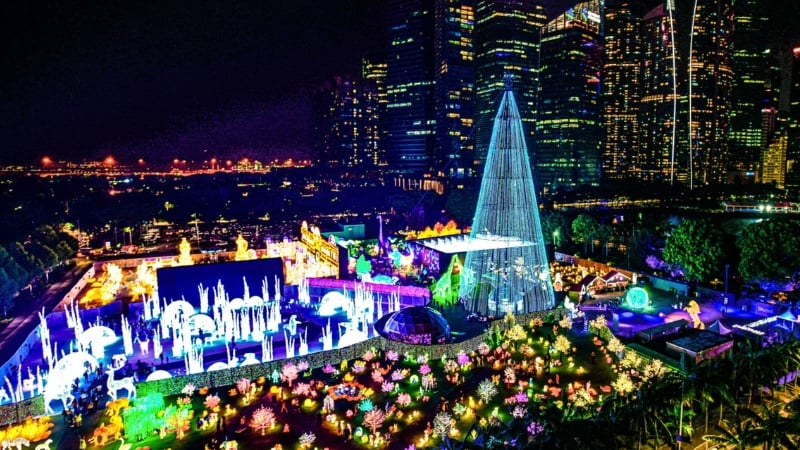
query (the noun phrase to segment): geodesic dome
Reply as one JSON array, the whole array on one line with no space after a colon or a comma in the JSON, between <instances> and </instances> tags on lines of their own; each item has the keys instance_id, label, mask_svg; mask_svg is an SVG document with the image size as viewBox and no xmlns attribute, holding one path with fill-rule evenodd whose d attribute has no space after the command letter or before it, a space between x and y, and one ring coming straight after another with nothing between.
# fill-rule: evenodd
<instances>
[{"instance_id":1,"label":"geodesic dome","mask_svg":"<svg viewBox=\"0 0 800 450\"><path fill-rule=\"evenodd\" d=\"M381 335L389 339L410 344L438 344L448 342L450 338L450 328L445 318L436 310L426 306L416 306L402 309L391 314L376 323L376 328Z\"/></svg>"}]
</instances>

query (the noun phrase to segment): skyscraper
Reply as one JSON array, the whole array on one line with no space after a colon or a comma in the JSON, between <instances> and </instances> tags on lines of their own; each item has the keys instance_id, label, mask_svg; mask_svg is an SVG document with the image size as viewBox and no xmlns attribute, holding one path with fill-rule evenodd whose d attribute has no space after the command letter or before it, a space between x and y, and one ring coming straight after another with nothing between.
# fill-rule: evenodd
<instances>
[{"instance_id":1,"label":"skyscraper","mask_svg":"<svg viewBox=\"0 0 800 450\"><path fill-rule=\"evenodd\" d=\"M665 180L670 182L674 177L686 179L685 170L687 159L678 154L676 118L678 105L674 102L677 98L678 68L680 64L674 37L671 15L667 9L666 4L662 3L646 13L642 21L642 57L639 111L638 115L639 129L638 148L633 159L634 177L649 181Z\"/></svg>"},{"instance_id":2,"label":"skyscraper","mask_svg":"<svg viewBox=\"0 0 800 450\"><path fill-rule=\"evenodd\" d=\"M360 105L358 83L348 77L339 76L323 84L312 97L312 118L314 130L314 144L315 156L319 164L323 164L333 167L342 166L353 167L363 163L364 154L361 147L363 143L359 138Z\"/></svg>"},{"instance_id":3,"label":"skyscraper","mask_svg":"<svg viewBox=\"0 0 800 450\"><path fill-rule=\"evenodd\" d=\"M435 7L434 54L435 64L435 95L436 145L434 155L434 168L441 172L446 176L462 176L472 168L474 148L473 138L475 73L474 60L474 0L436 0Z\"/></svg>"},{"instance_id":4,"label":"skyscraper","mask_svg":"<svg viewBox=\"0 0 800 450\"><path fill-rule=\"evenodd\" d=\"M785 120L788 140L787 147L787 163L789 168L786 181L787 191L794 195L800 194L800 45L792 47L788 57L785 73L785 81L782 85L781 90L789 90L782 97L786 98L783 105L779 105L780 112L786 116Z\"/></svg>"},{"instance_id":5,"label":"skyscraper","mask_svg":"<svg viewBox=\"0 0 800 450\"><path fill-rule=\"evenodd\" d=\"M769 105L765 102L765 83L768 64L768 48L764 36L767 30L767 18L763 8L758 0L737 0L734 4L734 18L731 62L734 74L732 90L732 106L730 114L730 131L729 135L730 153L729 167L737 171L755 172L761 151L761 110Z\"/></svg>"},{"instance_id":6,"label":"skyscraper","mask_svg":"<svg viewBox=\"0 0 800 450\"><path fill-rule=\"evenodd\" d=\"M386 142L382 120L385 114L387 101L385 81L386 73L386 63L371 59L365 58L362 61L361 110L359 133L363 143L365 158L372 166L386 166L386 152L385 148Z\"/></svg>"},{"instance_id":7,"label":"skyscraper","mask_svg":"<svg viewBox=\"0 0 800 450\"><path fill-rule=\"evenodd\" d=\"M542 30L541 47L541 76L534 156L537 185L553 187L563 186L598 185L600 177L600 156L603 139L602 105L601 96L603 61L603 48L601 36L602 13L600 0L589 0L577 4L546 24Z\"/></svg>"},{"instance_id":8,"label":"skyscraper","mask_svg":"<svg viewBox=\"0 0 800 450\"><path fill-rule=\"evenodd\" d=\"M729 148L728 144L729 118L733 77L731 62L731 37L733 25L733 11L729 0L699 0L694 14L691 47L691 61L688 68L690 77L688 95L690 100L688 125L690 129L687 135L690 155L690 183L710 184L719 183L726 179Z\"/></svg>"},{"instance_id":9,"label":"skyscraper","mask_svg":"<svg viewBox=\"0 0 800 450\"><path fill-rule=\"evenodd\" d=\"M426 171L431 165L435 138L433 57L434 13L434 0L390 0L387 5L387 59L386 86L387 100L385 118L387 159L391 169L406 172Z\"/></svg>"},{"instance_id":10,"label":"skyscraper","mask_svg":"<svg viewBox=\"0 0 800 450\"><path fill-rule=\"evenodd\" d=\"M605 132L605 143L602 155L602 170L605 177L613 179L630 177L633 166L633 157L638 146L638 113L640 96L641 56L640 34L641 19L633 14L626 3L615 6L606 5L604 17L604 43L605 59L604 63L602 92L604 108L603 121Z\"/></svg>"},{"instance_id":11,"label":"skyscraper","mask_svg":"<svg viewBox=\"0 0 800 450\"><path fill-rule=\"evenodd\" d=\"M477 208L464 265L462 270L459 296L466 300L466 309L487 315L502 316L509 312L519 314L553 308L555 300L545 248L533 179L526 146L524 126L512 92L508 89L503 96L497 112L480 190Z\"/></svg>"},{"instance_id":12,"label":"skyscraper","mask_svg":"<svg viewBox=\"0 0 800 450\"><path fill-rule=\"evenodd\" d=\"M759 181L764 184L772 184L779 189L784 189L786 185L787 159L788 139L786 118L779 118L777 109L772 107L762 109L761 141L760 148L762 148L759 171Z\"/></svg>"},{"instance_id":13,"label":"skyscraper","mask_svg":"<svg viewBox=\"0 0 800 450\"><path fill-rule=\"evenodd\" d=\"M488 154L491 137L493 120L505 88L505 77L509 76L513 82L514 89L518 91L519 107L528 147L532 149L539 82L540 31L546 20L544 8L540 3L527 0L477 0L475 11L476 28L475 33L476 48L475 53L476 80L475 127L474 131L475 143L475 154L474 159L479 174Z\"/></svg>"}]
</instances>

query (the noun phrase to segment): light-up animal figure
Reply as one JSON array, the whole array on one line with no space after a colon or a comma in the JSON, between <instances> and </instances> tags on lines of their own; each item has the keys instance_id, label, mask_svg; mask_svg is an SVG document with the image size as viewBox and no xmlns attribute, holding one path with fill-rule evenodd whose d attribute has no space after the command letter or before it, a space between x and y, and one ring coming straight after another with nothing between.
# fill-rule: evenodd
<instances>
[{"instance_id":1,"label":"light-up animal figure","mask_svg":"<svg viewBox=\"0 0 800 450\"><path fill-rule=\"evenodd\" d=\"M699 319L700 308L697 302L693 300L691 300L684 309L689 315L693 323L693 327L696 329L704 329L705 327L704 323Z\"/></svg>"},{"instance_id":2,"label":"light-up animal figure","mask_svg":"<svg viewBox=\"0 0 800 450\"><path fill-rule=\"evenodd\" d=\"M136 389L133 377L125 377L115 381L114 376L115 368L109 368L107 372L108 374L107 385L108 395L111 397L112 401L117 400L117 394L120 389L126 389L128 393L128 398L135 398L136 394Z\"/></svg>"}]
</instances>

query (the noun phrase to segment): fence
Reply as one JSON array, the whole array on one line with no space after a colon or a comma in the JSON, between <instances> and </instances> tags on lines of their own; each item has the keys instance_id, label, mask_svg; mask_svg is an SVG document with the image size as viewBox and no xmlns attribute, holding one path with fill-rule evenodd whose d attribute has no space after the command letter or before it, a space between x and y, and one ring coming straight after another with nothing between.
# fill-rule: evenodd
<instances>
[{"instance_id":1,"label":"fence","mask_svg":"<svg viewBox=\"0 0 800 450\"><path fill-rule=\"evenodd\" d=\"M344 360L351 360L359 358L369 349L381 350L385 352L390 350L402 355L417 354L426 354L431 359L439 359L444 356L454 357L461 351L468 352L477 348L479 344L486 341L493 328L468 340L455 343L432 345L412 345L389 340L378 336L344 348L335 349L292 358L266 362L259 364L237 367L221 371L178 376L168 379L137 383L137 395L146 395L152 392L157 392L163 395L176 395L189 383L199 386L217 387L234 385L238 380L245 378L252 380L261 377L270 377L274 371L280 373L284 365L290 362L296 364L301 361L307 362L310 369L317 369L329 364L336 367ZM515 317L518 323L525 323L537 317L544 318L551 315L553 320L560 320L565 311L562 309L534 312ZM503 320L492 322L503 331L510 325Z\"/></svg>"}]
</instances>

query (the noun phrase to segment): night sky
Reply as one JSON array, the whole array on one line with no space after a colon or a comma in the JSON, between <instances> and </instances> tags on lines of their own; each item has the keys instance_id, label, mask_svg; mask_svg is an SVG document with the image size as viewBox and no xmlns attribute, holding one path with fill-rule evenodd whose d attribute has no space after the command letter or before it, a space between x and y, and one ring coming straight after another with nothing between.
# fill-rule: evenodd
<instances>
[{"instance_id":1,"label":"night sky","mask_svg":"<svg viewBox=\"0 0 800 450\"><path fill-rule=\"evenodd\" d=\"M358 75L362 55L382 52L384 43L385 2L380 0L144 1L31 1L7 1L0 5L0 35L4 44L0 59L0 163L36 161L46 154L54 159L99 160L110 154L127 163L140 158L159 163L177 158L200 160L216 157L256 156L262 159L309 156L309 94L327 79L340 74ZM552 0L545 2L549 17L559 14L570 0ZM793 14L782 14L789 28ZM782 4L783 0L766 0L767 4Z\"/></svg>"},{"instance_id":2,"label":"night sky","mask_svg":"<svg viewBox=\"0 0 800 450\"><path fill-rule=\"evenodd\" d=\"M357 74L363 52L381 50L384 19L383 3L367 0L310 1L306 0L235 2L199 0L182 2L147 1L115 2L5 2L0 11L4 46L0 95L0 161L31 161L47 154L55 158L98 159L112 153L121 161L131 161L140 157L165 160L246 154L268 157L293 156L308 148L308 93L325 79L342 73Z\"/></svg>"}]
</instances>

